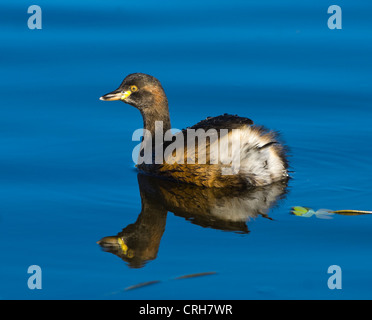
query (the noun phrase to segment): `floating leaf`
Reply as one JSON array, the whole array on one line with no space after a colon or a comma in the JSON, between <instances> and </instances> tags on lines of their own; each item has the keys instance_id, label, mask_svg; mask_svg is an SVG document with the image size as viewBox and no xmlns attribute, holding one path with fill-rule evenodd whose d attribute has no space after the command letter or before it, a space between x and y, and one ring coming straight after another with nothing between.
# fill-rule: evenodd
<instances>
[{"instance_id":1,"label":"floating leaf","mask_svg":"<svg viewBox=\"0 0 372 320\"><path fill-rule=\"evenodd\" d=\"M327 220L332 219L334 218L328 215L318 214L315 215L316 217L317 218L326 220L329 219Z\"/></svg>"},{"instance_id":2,"label":"floating leaf","mask_svg":"<svg viewBox=\"0 0 372 320\"><path fill-rule=\"evenodd\" d=\"M311 217L315 212L310 208L298 206L292 208L292 213L297 216L306 217Z\"/></svg>"},{"instance_id":3,"label":"floating leaf","mask_svg":"<svg viewBox=\"0 0 372 320\"><path fill-rule=\"evenodd\" d=\"M316 211L316 214L333 215L334 213L334 211L329 209L320 209Z\"/></svg>"},{"instance_id":4,"label":"floating leaf","mask_svg":"<svg viewBox=\"0 0 372 320\"><path fill-rule=\"evenodd\" d=\"M334 213L344 215L348 215L352 216L355 215L372 214L372 211L353 210L336 210L338 211L333 211Z\"/></svg>"},{"instance_id":5,"label":"floating leaf","mask_svg":"<svg viewBox=\"0 0 372 320\"><path fill-rule=\"evenodd\" d=\"M292 212L293 214L301 216L301 215L306 214L309 210L309 208L298 206L296 206L292 208Z\"/></svg>"},{"instance_id":6,"label":"floating leaf","mask_svg":"<svg viewBox=\"0 0 372 320\"><path fill-rule=\"evenodd\" d=\"M332 219L332 217L330 216L334 215L333 211L328 209L320 209L315 212L315 216L320 219Z\"/></svg>"},{"instance_id":7,"label":"floating leaf","mask_svg":"<svg viewBox=\"0 0 372 320\"><path fill-rule=\"evenodd\" d=\"M296 207L292 207L291 213L297 216L306 217L310 217L313 215L320 219L332 219L332 215L336 214L352 216L355 215L372 214L372 211L354 210L339 210L335 211L328 209L320 209L316 211L310 208L299 206L294 206Z\"/></svg>"}]
</instances>

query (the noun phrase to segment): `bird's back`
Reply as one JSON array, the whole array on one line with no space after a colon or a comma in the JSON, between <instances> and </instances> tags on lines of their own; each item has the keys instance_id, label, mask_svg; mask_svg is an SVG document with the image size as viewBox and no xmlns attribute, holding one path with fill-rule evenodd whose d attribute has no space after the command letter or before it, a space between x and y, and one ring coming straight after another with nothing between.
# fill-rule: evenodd
<instances>
[{"instance_id":1,"label":"bird's back","mask_svg":"<svg viewBox=\"0 0 372 320\"><path fill-rule=\"evenodd\" d=\"M268 130L261 126L254 125L252 119L227 114L216 117L209 117L193 126L177 133L172 141L164 144L164 164L142 164L138 166L140 170L177 181L208 187L229 187L264 186L288 177L285 147L280 143L276 132Z\"/></svg>"}]
</instances>

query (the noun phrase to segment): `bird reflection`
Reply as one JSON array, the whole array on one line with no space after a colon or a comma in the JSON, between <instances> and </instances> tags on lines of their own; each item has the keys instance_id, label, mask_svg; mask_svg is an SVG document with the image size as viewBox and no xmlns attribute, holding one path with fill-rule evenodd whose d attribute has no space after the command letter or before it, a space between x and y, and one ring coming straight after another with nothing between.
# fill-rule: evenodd
<instances>
[{"instance_id":1,"label":"bird reflection","mask_svg":"<svg viewBox=\"0 0 372 320\"><path fill-rule=\"evenodd\" d=\"M243 190L214 188L206 188L164 180L155 177L142 174L138 174L138 180L142 205L142 209L136 221L126 227L115 236L105 237L98 241L103 250L113 253L128 263L129 267L136 268L143 267L147 262L156 258L163 233L165 229L167 213L172 212L177 216L182 217L194 224L204 227L241 233L249 233L246 222L250 219L260 216L270 219L268 212L278 201L284 197L287 191L287 181L278 182L267 186Z\"/></svg>"}]
</instances>

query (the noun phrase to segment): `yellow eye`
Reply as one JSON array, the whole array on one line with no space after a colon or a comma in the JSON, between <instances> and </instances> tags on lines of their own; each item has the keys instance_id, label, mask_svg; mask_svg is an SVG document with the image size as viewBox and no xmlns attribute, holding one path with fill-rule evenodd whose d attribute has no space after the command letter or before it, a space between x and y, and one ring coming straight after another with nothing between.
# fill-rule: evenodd
<instances>
[{"instance_id":1,"label":"yellow eye","mask_svg":"<svg viewBox=\"0 0 372 320\"><path fill-rule=\"evenodd\" d=\"M130 87L131 92L135 92L139 90L138 89L137 86L133 85Z\"/></svg>"},{"instance_id":2,"label":"yellow eye","mask_svg":"<svg viewBox=\"0 0 372 320\"><path fill-rule=\"evenodd\" d=\"M134 251L131 249L129 249L127 253L127 257L129 258L133 258L134 256Z\"/></svg>"}]
</instances>

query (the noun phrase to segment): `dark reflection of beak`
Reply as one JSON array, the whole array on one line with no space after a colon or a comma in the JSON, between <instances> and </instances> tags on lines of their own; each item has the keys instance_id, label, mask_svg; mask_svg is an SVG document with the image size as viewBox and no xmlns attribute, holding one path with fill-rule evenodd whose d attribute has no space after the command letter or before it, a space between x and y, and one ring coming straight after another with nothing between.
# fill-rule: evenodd
<instances>
[{"instance_id":1,"label":"dark reflection of beak","mask_svg":"<svg viewBox=\"0 0 372 320\"><path fill-rule=\"evenodd\" d=\"M103 249L118 256L128 263L130 267L142 267L147 262L156 258L163 233L165 229L167 212L169 211L199 226L241 233L248 233L247 220L260 216L271 219L268 215L269 210L276 204L278 200L283 198L287 191L287 182L279 182L268 186L247 190L202 188L190 185L176 183L141 174L138 174L138 179L142 203L142 210L135 223L128 225L117 235L102 238L98 243Z\"/></svg>"},{"instance_id":2,"label":"dark reflection of beak","mask_svg":"<svg viewBox=\"0 0 372 320\"><path fill-rule=\"evenodd\" d=\"M119 242L119 237L115 236L107 236L109 237L105 237L98 241L97 242L102 248L105 251L112 252L117 251L118 254L121 254L123 251L122 247ZM128 250L123 250L126 251Z\"/></svg>"},{"instance_id":3,"label":"dark reflection of beak","mask_svg":"<svg viewBox=\"0 0 372 320\"><path fill-rule=\"evenodd\" d=\"M105 248L109 249L117 246L118 242L116 238L117 237L113 237L107 236L109 237L105 237L98 241L97 240L97 244L101 245L104 249Z\"/></svg>"}]
</instances>

